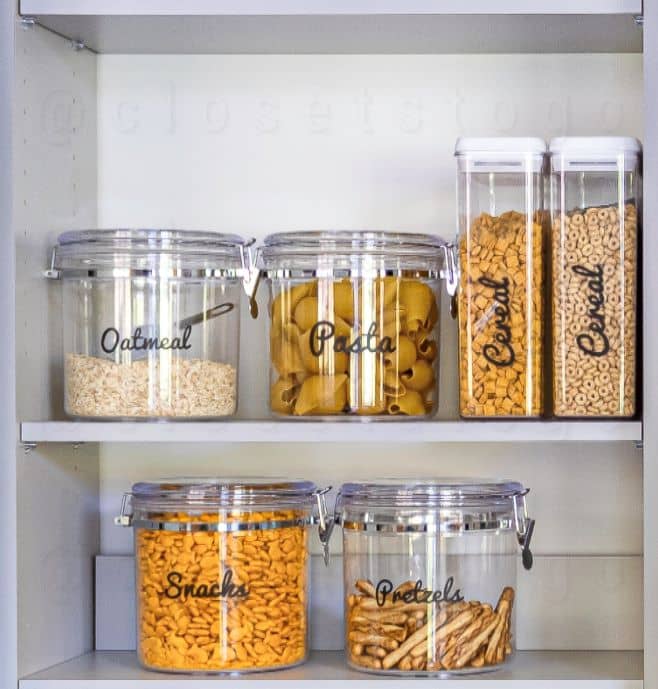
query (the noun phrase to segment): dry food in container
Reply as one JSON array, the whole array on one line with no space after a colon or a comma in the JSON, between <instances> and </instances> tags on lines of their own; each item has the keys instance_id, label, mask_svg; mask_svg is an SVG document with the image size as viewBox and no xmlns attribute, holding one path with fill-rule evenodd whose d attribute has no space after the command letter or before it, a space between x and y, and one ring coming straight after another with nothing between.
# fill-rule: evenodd
<instances>
[{"instance_id":1,"label":"dry food in container","mask_svg":"<svg viewBox=\"0 0 658 689\"><path fill-rule=\"evenodd\" d=\"M556 417L630 417L636 413L638 274L638 251L641 183L640 178L641 147L637 139L618 137L562 137L550 142L552 197L552 332L553 406Z\"/></svg>"},{"instance_id":2,"label":"dry food in container","mask_svg":"<svg viewBox=\"0 0 658 689\"><path fill-rule=\"evenodd\" d=\"M45 275L62 280L65 412L72 417L113 419L134 418L201 419L232 415L236 412L240 308L243 282L247 291L257 272L252 269L249 243L236 236L209 232L146 229L142 230L95 230L62 233L53 252L52 267Z\"/></svg>"},{"instance_id":3,"label":"dry food in container","mask_svg":"<svg viewBox=\"0 0 658 689\"><path fill-rule=\"evenodd\" d=\"M375 417L427 417L436 413L438 402L440 287L442 276L454 285L452 255L444 241L432 235L342 231L286 233L267 236L262 252L263 271L270 288L270 356L271 360L270 405L274 415L294 417L347 415Z\"/></svg>"},{"instance_id":4,"label":"dry food in container","mask_svg":"<svg viewBox=\"0 0 658 689\"><path fill-rule=\"evenodd\" d=\"M519 549L526 568L532 567L530 544L535 522L527 516L525 496L528 491L518 482L442 479L343 484L336 506L336 521L343 529L345 641L348 664L355 669L381 673L450 674L491 670L503 665L514 651L514 610L518 604L516 580Z\"/></svg>"},{"instance_id":5,"label":"dry food in container","mask_svg":"<svg viewBox=\"0 0 658 689\"><path fill-rule=\"evenodd\" d=\"M458 314L459 333L460 414L465 417L537 417L543 413L543 368L542 353L545 266L544 259L544 235L548 219L543 206L544 161L546 145L541 139L507 138L461 138L456 143L458 212L459 280Z\"/></svg>"},{"instance_id":6,"label":"dry food in container","mask_svg":"<svg viewBox=\"0 0 658 689\"><path fill-rule=\"evenodd\" d=\"M303 663L308 653L309 528L313 521L313 507L322 494L312 482L269 479L175 479L137 484L125 498L118 524L134 528L136 574L137 650L140 663L148 669L185 672L227 672L278 669Z\"/></svg>"}]
</instances>

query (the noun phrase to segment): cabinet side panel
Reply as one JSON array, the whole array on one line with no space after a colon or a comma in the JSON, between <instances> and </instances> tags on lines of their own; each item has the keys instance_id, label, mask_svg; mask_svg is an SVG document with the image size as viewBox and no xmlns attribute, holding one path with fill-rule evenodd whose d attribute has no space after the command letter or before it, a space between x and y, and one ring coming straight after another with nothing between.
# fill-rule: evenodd
<instances>
[{"instance_id":1,"label":"cabinet side panel","mask_svg":"<svg viewBox=\"0 0 658 689\"><path fill-rule=\"evenodd\" d=\"M16 30L16 53L14 115L14 229L16 260L16 387L17 420L61 417L62 401L61 371L62 341L59 284L50 284L43 276L53 241L63 230L96 224L96 61L90 52L73 50L68 42L37 27ZM43 446L24 453L21 447L16 455L17 478L18 560L18 671L21 676L78 655L93 647L93 557L98 549L98 470L97 447Z\"/></svg>"},{"instance_id":2,"label":"cabinet side panel","mask_svg":"<svg viewBox=\"0 0 658 689\"><path fill-rule=\"evenodd\" d=\"M8 326L15 321L15 251L12 230L12 145L14 74L14 39L15 21L13 3L0 3L0 317L5 325L0 331L0 350L3 354L3 364L0 368L0 516L0 634L0 687L15 687L17 680L17 624L16 519L16 451L17 433L15 399L15 350L14 329Z\"/></svg>"},{"instance_id":3,"label":"cabinet side panel","mask_svg":"<svg viewBox=\"0 0 658 689\"><path fill-rule=\"evenodd\" d=\"M658 90L658 0L644 0L645 19L644 88L644 112L646 127L644 146L644 223L643 247L644 311L643 317L644 357L644 519L645 526L644 537L644 688L649 689L658 689L658 620L656 613L658 606L658 542L655 535L655 527L658 521L658 399L655 388L658 377L658 361L654 354L658 333L658 306L655 295L658 288L658 274L655 269L655 261L658 254L658 198L654 191L658 182L658 101L656 97Z\"/></svg>"}]
</instances>

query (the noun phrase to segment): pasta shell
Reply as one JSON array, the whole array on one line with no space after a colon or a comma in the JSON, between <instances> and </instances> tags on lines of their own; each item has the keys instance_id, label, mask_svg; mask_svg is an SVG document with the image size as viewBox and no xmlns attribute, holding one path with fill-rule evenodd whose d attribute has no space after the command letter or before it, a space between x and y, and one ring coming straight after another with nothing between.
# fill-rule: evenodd
<instances>
[{"instance_id":1,"label":"pasta shell","mask_svg":"<svg viewBox=\"0 0 658 689\"><path fill-rule=\"evenodd\" d=\"M426 411L423 399L417 391L411 390L407 390L404 395L395 398L389 401L388 408L388 413L395 415L401 415L418 416L425 415Z\"/></svg>"},{"instance_id":2,"label":"pasta shell","mask_svg":"<svg viewBox=\"0 0 658 689\"><path fill-rule=\"evenodd\" d=\"M439 317L439 307L437 299L433 296L431 308L427 318L424 324L423 323L423 328L427 330L432 330L438 321Z\"/></svg>"},{"instance_id":3,"label":"pasta shell","mask_svg":"<svg viewBox=\"0 0 658 689\"><path fill-rule=\"evenodd\" d=\"M318 297L308 296L302 298L297 304L294 309L294 320L296 324L302 332L309 330L318 320L323 320L323 318L319 317L318 308Z\"/></svg>"},{"instance_id":4,"label":"pasta shell","mask_svg":"<svg viewBox=\"0 0 658 689\"><path fill-rule=\"evenodd\" d=\"M397 375L410 368L416 360L417 356L416 350L416 346L412 340L403 335L399 335L397 339L393 339L393 345L395 348L395 352L385 354L384 363L387 368L391 368L395 370Z\"/></svg>"},{"instance_id":5,"label":"pasta shell","mask_svg":"<svg viewBox=\"0 0 658 689\"><path fill-rule=\"evenodd\" d=\"M432 304L435 300L434 295L429 286L417 280L404 280L400 283L399 292L399 299L400 303L405 309L406 313L407 333L411 335L415 334L428 320Z\"/></svg>"},{"instance_id":6,"label":"pasta shell","mask_svg":"<svg viewBox=\"0 0 658 689\"><path fill-rule=\"evenodd\" d=\"M349 280L342 280L333 284L334 311L336 315L348 322L353 324L354 318L354 298L352 285Z\"/></svg>"},{"instance_id":7,"label":"pasta shell","mask_svg":"<svg viewBox=\"0 0 658 689\"><path fill-rule=\"evenodd\" d=\"M403 396L406 392L405 384L399 379L395 370L393 369L385 369L384 376L383 389L386 396L391 397L398 397Z\"/></svg>"},{"instance_id":8,"label":"pasta shell","mask_svg":"<svg viewBox=\"0 0 658 689\"><path fill-rule=\"evenodd\" d=\"M438 347L436 341L431 337L431 333L421 330L416 335L416 345L419 357L427 361L432 362L435 360L438 354Z\"/></svg>"},{"instance_id":9,"label":"pasta shell","mask_svg":"<svg viewBox=\"0 0 658 689\"><path fill-rule=\"evenodd\" d=\"M391 305L396 301L398 290L399 279L394 277L384 277L386 278L371 279L365 278L360 281L359 294L358 298L360 307L363 308L367 302L371 301L376 312L380 312ZM368 298L364 301L364 294Z\"/></svg>"},{"instance_id":10,"label":"pasta shell","mask_svg":"<svg viewBox=\"0 0 658 689\"><path fill-rule=\"evenodd\" d=\"M349 362L349 356L343 352L334 352L331 340L324 343L324 347L320 356L314 355L311 349L310 330L301 335L299 341L299 350L302 364L304 370L310 373L320 373L324 375L333 375L339 373L344 373L348 370Z\"/></svg>"},{"instance_id":11,"label":"pasta shell","mask_svg":"<svg viewBox=\"0 0 658 689\"><path fill-rule=\"evenodd\" d=\"M286 378L280 378L272 385L270 393L270 400L271 410L276 413L285 414L292 414L300 387L291 377Z\"/></svg>"},{"instance_id":12,"label":"pasta shell","mask_svg":"<svg viewBox=\"0 0 658 689\"><path fill-rule=\"evenodd\" d=\"M304 415L335 414L343 411L347 403L347 375L340 374L335 376L312 376L306 379L302 385L294 410L295 415Z\"/></svg>"},{"instance_id":13,"label":"pasta shell","mask_svg":"<svg viewBox=\"0 0 658 689\"><path fill-rule=\"evenodd\" d=\"M377 293L380 306L387 307L396 301L398 294L400 279L393 277L385 277L377 281Z\"/></svg>"},{"instance_id":14,"label":"pasta shell","mask_svg":"<svg viewBox=\"0 0 658 689\"><path fill-rule=\"evenodd\" d=\"M304 372L304 364L301 357L299 343L300 337L298 327L291 323L287 323L278 333L273 333L271 340L271 356L273 364L281 377L285 377L300 372Z\"/></svg>"},{"instance_id":15,"label":"pasta shell","mask_svg":"<svg viewBox=\"0 0 658 689\"><path fill-rule=\"evenodd\" d=\"M423 359L418 359L409 370L401 373L400 378L408 389L419 391L423 391L432 387L434 383L434 371L432 365L427 361Z\"/></svg>"},{"instance_id":16,"label":"pasta shell","mask_svg":"<svg viewBox=\"0 0 658 689\"><path fill-rule=\"evenodd\" d=\"M270 309L272 328L274 329L292 320L293 313L295 308L301 299L307 296L311 296L317 293L317 283L313 281L300 284L291 288L283 289L272 302Z\"/></svg>"},{"instance_id":17,"label":"pasta shell","mask_svg":"<svg viewBox=\"0 0 658 689\"><path fill-rule=\"evenodd\" d=\"M386 398L381 373L383 369L380 363L381 354L365 353L358 357L358 377L352 372L349 384L349 401L350 409L361 415L382 414L386 412Z\"/></svg>"}]
</instances>

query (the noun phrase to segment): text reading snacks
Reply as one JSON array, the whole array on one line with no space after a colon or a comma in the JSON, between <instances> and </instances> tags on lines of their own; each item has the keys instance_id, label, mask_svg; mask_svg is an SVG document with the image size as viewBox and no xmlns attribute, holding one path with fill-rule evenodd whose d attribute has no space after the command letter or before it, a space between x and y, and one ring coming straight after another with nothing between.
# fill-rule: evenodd
<instances>
[{"instance_id":1,"label":"text reading snacks","mask_svg":"<svg viewBox=\"0 0 658 689\"><path fill-rule=\"evenodd\" d=\"M350 483L342 486L335 517L343 529L346 654L349 664L356 669L376 672L433 674L479 672L501 665L513 653L516 564L520 547L527 570L533 565L530 544L535 522L527 516L525 497L528 491L518 483L457 480L417 482Z\"/></svg>"},{"instance_id":2,"label":"text reading snacks","mask_svg":"<svg viewBox=\"0 0 658 689\"><path fill-rule=\"evenodd\" d=\"M270 287L271 410L276 414L296 417L338 415L421 417L434 415L438 404L438 379L440 278L453 274L446 244L438 238L426 235L367 232L310 232L272 235L265 240L262 265Z\"/></svg>"},{"instance_id":3,"label":"text reading snacks","mask_svg":"<svg viewBox=\"0 0 658 689\"><path fill-rule=\"evenodd\" d=\"M556 416L598 417L607 416L627 417L636 413L637 273L638 222L641 184L639 174L640 144L634 138L557 138L550 143L553 218L552 222L553 310L553 405Z\"/></svg>"},{"instance_id":4,"label":"text reading snacks","mask_svg":"<svg viewBox=\"0 0 658 689\"><path fill-rule=\"evenodd\" d=\"M458 139L456 146L458 202L459 294L458 300L459 342L460 412L463 417L537 417L543 413L543 365L544 281L546 277L544 257L544 239L547 216L543 209L543 170L546 145L541 139Z\"/></svg>"},{"instance_id":5,"label":"text reading snacks","mask_svg":"<svg viewBox=\"0 0 658 689\"><path fill-rule=\"evenodd\" d=\"M127 418L208 418L232 415L236 412L240 306L243 283L247 290L255 274L251 267L249 244L235 236L214 233L159 230L93 230L61 234L47 276L62 279L65 368L65 411L72 417Z\"/></svg>"},{"instance_id":6,"label":"text reading snacks","mask_svg":"<svg viewBox=\"0 0 658 689\"><path fill-rule=\"evenodd\" d=\"M313 483L267 480L174 479L170 481L135 484L117 522L134 527L137 601L137 647L140 663L150 669L193 672L255 671L293 666L306 660L308 649L308 594L309 572L308 533L317 492Z\"/></svg>"}]
</instances>

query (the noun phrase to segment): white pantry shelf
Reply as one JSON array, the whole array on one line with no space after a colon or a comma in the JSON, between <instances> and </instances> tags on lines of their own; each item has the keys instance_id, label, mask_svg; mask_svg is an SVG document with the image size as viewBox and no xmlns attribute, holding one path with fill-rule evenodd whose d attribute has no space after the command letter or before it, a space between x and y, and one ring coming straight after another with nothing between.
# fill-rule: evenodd
<instances>
[{"instance_id":1,"label":"white pantry shelf","mask_svg":"<svg viewBox=\"0 0 658 689\"><path fill-rule=\"evenodd\" d=\"M30 0L21 0L20 5L22 14L73 15L203 15L209 16L240 15L331 15L436 14L440 15L501 14L642 14L642 0L138 0Z\"/></svg>"},{"instance_id":2,"label":"white pantry shelf","mask_svg":"<svg viewBox=\"0 0 658 689\"><path fill-rule=\"evenodd\" d=\"M23 16L35 17L42 26L81 42L96 52L144 54L266 53L326 54L336 53L359 54L567 53L642 52L642 32L633 19L642 13L642 0L204 0L20 0L20 11Z\"/></svg>"},{"instance_id":3,"label":"white pantry shelf","mask_svg":"<svg viewBox=\"0 0 658 689\"><path fill-rule=\"evenodd\" d=\"M349 443L388 443L402 441L406 443L447 442L617 442L625 441L640 442L642 438L642 426L640 421L376 421L365 422L347 420L333 421L319 421L228 420L216 422L108 422L62 421L26 422L21 424L21 441L26 444L53 443L125 442L201 442L226 443L297 442L322 443L342 442Z\"/></svg>"},{"instance_id":4,"label":"white pantry shelf","mask_svg":"<svg viewBox=\"0 0 658 689\"><path fill-rule=\"evenodd\" d=\"M175 676L148 672L139 668L133 652L94 652L58 665L20 680L18 689L136 689L143 687L150 689L173 689L190 684L199 689L217 689L231 686L237 679L242 687L255 689L312 687L317 685L340 687L346 682L353 683L361 689L374 689L388 683L397 689L418 689L418 679L380 676L351 671L345 666L343 653L337 652L315 652L308 663L292 670L227 678L183 675ZM507 689L511 686L526 689L643 689L642 670L643 654L639 652L580 652L527 651L518 653L508 666L496 672L468 676L458 679L428 679L423 681L423 686L435 689L457 689L466 680L472 689Z\"/></svg>"}]
</instances>

